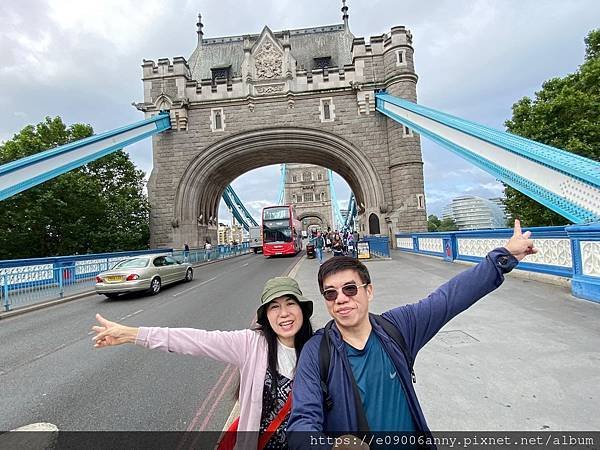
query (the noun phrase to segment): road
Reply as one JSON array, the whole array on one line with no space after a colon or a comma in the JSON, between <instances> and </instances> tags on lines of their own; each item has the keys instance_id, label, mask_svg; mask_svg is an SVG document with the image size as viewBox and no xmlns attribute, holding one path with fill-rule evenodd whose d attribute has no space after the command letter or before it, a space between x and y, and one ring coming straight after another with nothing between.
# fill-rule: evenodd
<instances>
[{"instance_id":1,"label":"road","mask_svg":"<svg viewBox=\"0 0 600 450\"><path fill-rule=\"evenodd\" d=\"M54 423L60 430L109 430L182 431L221 430L233 406L237 372L230 366L205 358L196 358L148 350L132 345L101 349L93 349L91 327L97 312L109 319L131 325L182 327L231 330L249 327L256 310L264 282L271 277L286 274L300 257L268 259L260 255L246 255L197 268L193 282L166 287L158 296L133 296L125 299L111 300L96 295L0 321L0 431L38 422Z\"/></svg>"}]
</instances>

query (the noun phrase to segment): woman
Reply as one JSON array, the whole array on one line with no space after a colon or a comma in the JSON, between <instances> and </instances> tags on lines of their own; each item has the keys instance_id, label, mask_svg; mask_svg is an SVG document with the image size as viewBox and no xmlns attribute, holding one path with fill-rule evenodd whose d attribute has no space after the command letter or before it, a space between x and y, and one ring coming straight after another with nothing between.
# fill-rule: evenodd
<instances>
[{"instance_id":1,"label":"woman","mask_svg":"<svg viewBox=\"0 0 600 450\"><path fill-rule=\"evenodd\" d=\"M343 243L339 233L336 232L333 238L332 245L333 255L336 256L342 256L343 254Z\"/></svg>"},{"instance_id":2,"label":"woman","mask_svg":"<svg viewBox=\"0 0 600 450\"><path fill-rule=\"evenodd\" d=\"M261 304L257 311L258 328L233 331L210 331L187 328L131 327L108 321L97 313L96 317L100 325L92 328L96 333L94 347L99 348L126 343L134 343L143 347L182 354L208 357L236 365L240 372L240 387L239 392L240 416L237 431L254 431L254 433L237 433L236 448L287 448L285 432L291 404L291 388L297 359L303 346L313 333L309 319L313 310L312 302L304 297L296 281L289 277L277 277L266 281L261 297Z\"/></svg>"}]
</instances>

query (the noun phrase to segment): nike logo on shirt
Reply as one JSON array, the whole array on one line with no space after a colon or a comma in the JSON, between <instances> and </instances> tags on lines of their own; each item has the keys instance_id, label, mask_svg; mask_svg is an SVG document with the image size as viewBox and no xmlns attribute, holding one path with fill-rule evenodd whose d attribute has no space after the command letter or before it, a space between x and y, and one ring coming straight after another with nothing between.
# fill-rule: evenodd
<instances>
[{"instance_id":1,"label":"nike logo on shirt","mask_svg":"<svg viewBox=\"0 0 600 450\"><path fill-rule=\"evenodd\" d=\"M394 370L393 374L391 371L389 375L390 377L390 379L394 379L396 377L396 373Z\"/></svg>"}]
</instances>

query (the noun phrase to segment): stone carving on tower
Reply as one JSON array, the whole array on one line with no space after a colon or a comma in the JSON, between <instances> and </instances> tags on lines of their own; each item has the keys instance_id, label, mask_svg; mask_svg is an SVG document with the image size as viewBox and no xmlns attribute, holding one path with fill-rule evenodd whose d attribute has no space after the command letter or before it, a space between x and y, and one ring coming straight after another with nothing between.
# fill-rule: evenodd
<instances>
[{"instance_id":1,"label":"stone carving on tower","mask_svg":"<svg viewBox=\"0 0 600 450\"><path fill-rule=\"evenodd\" d=\"M272 79L281 77L282 73L282 52L276 48L272 41L265 39L263 43L256 53L255 56L255 61L256 75L257 79Z\"/></svg>"}]
</instances>

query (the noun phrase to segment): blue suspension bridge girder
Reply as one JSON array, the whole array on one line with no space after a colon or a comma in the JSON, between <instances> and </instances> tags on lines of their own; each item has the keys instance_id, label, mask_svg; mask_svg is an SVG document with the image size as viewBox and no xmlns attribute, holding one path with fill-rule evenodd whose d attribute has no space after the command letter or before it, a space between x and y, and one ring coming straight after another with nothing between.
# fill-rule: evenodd
<instances>
[{"instance_id":1,"label":"blue suspension bridge girder","mask_svg":"<svg viewBox=\"0 0 600 450\"><path fill-rule=\"evenodd\" d=\"M248 231L251 226L258 226L258 224L245 207L233 189L229 184L223 192L222 197L228 207L231 211L236 220Z\"/></svg>"},{"instance_id":2,"label":"blue suspension bridge girder","mask_svg":"<svg viewBox=\"0 0 600 450\"><path fill-rule=\"evenodd\" d=\"M356 217L356 203L354 194L352 191L348 204L348 210L346 218L342 229L345 230L354 229L354 224Z\"/></svg>"},{"instance_id":3,"label":"blue suspension bridge girder","mask_svg":"<svg viewBox=\"0 0 600 450\"><path fill-rule=\"evenodd\" d=\"M126 146L167 130L171 128L169 114L162 112L160 114L138 122L38 153L0 166L0 201L5 199L28 189L121 149Z\"/></svg>"},{"instance_id":4,"label":"blue suspension bridge girder","mask_svg":"<svg viewBox=\"0 0 600 450\"><path fill-rule=\"evenodd\" d=\"M378 91L376 95L376 110L388 117L424 135L506 183L575 223L600 221L600 163L553 147L440 112Z\"/></svg>"},{"instance_id":5,"label":"blue suspension bridge girder","mask_svg":"<svg viewBox=\"0 0 600 450\"><path fill-rule=\"evenodd\" d=\"M245 207L243 203L238 196L231 186L229 184L228 189L235 204L241 215L243 215L248 223L252 226L258 226L258 224L252 216Z\"/></svg>"},{"instance_id":6,"label":"blue suspension bridge girder","mask_svg":"<svg viewBox=\"0 0 600 450\"><path fill-rule=\"evenodd\" d=\"M333 171L330 169L328 169L329 185L332 205L334 217L335 225L334 229L340 230L344 224L344 220L341 214L338 203L333 182Z\"/></svg>"},{"instance_id":7,"label":"blue suspension bridge girder","mask_svg":"<svg viewBox=\"0 0 600 450\"><path fill-rule=\"evenodd\" d=\"M285 200L285 188L286 168L286 164L281 164L280 167L280 184L278 196L276 204L279 205L283 205Z\"/></svg>"}]
</instances>

